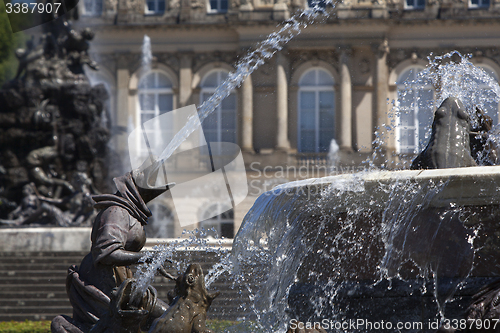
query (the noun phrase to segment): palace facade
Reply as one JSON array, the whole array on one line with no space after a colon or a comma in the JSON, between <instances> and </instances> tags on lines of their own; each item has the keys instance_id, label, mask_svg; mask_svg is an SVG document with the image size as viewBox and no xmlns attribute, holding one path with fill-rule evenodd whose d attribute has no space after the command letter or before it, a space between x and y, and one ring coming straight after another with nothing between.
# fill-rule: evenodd
<instances>
[{"instance_id":1,"label":"palace facade","mask_svg":"<svg viewBox=\"0 0 500 333\"><path fill-rule=\"evenodd\" d=\"M346 0L327 9L330 15L312 24L245 80L216 110L203 126L207 140L235 142L242 149L250 195L234 209L193 226L215 227L224 237L232 237L259 193L285 181L328 175L332 172L351 172L364 167L363 162L378 148L390 168L406 161L425 144L425 128L432 119L432 113L416 100L436 98L432 87L415 86L415 100L408 102L409 114L403 119L390 113L405 80L425 68L429 54L444 54L453 50L472 55L471 62L482 68L496 80L500 77L500 0ZM101 69L89 74L93 83L104 83L110 94L108 118L113 132L112 144L123 160L124 170L128 170L128 133L145 121L168 111L192 104L199 105L210 96L242 57L267 35L277 30L282 22L311 4L304 0L83 0L79 2L80 15L79 26L91 26L96 33L91 50ZM181 232L171 199L158 200L153 209L155 220L150 227L150 236L177 237ZM153 57L151 68L145 72L141 64L141 49L145 35L150 37ZM217 206L193 212L193 219L201 219ZM487 112L498 123L498 104L493 104ZM327 157L334 138L339 148L337 155ZM375 139L380 135L385 139L377 144Z\"/></svg>"}]
</instances>

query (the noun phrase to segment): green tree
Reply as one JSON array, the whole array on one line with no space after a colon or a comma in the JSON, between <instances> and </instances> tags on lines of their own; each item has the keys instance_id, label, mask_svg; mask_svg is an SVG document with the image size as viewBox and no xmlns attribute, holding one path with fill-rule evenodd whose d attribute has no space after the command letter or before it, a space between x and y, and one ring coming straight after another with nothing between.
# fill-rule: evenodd
<instances>
[{"instance_id":1,"label":"green tree","mask_svg":"<svg viewBox=\"0 0 500 333\"><path fill-rule=\"evenodd\" d=\"M6 14L4 2L0 0L0 87L5 82L13 78L17 70L18 62L15 56L15 51L17 47L22 47L25 41L24 32L13 33L11 27L8 15Z\"/></svg>"}]
</instances>

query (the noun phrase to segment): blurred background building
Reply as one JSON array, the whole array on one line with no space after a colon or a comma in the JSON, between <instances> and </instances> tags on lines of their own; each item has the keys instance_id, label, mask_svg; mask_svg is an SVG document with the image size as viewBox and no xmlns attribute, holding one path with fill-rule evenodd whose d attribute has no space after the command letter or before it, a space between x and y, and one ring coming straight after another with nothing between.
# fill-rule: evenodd
<instances>
[{"instance_id":1,"label":"blurred background building","mask_svg":"<svg viewBox=\"0 0 500 333\"><path fill-rule=\"evenodd\" d=\"M362 162L375 151L377 133L385 137L378 148L395 168L411 159L425 144L425 128L432 120L424 102L435 98L433 87L423 86L414 87L413 96L399 107L411 110L403 117L391 117L391 112L404 80L425 68L429 54L443 54L453 50L472 55L471 61L485 70L497 80L500 74L500 0L345 0L334 8L326 8L332 15L311 25L254 73L222 103L204 124L205 135L209 140L234 142L242 148L248 175L250 196L235 209L201 223L205 227L213 227L224 237L233 237L246 213L260 193L286 181L327 175L331 173L354 171L364 167ZM93 29L97 33L91 49L93 58L102 66L99 72L89 72L92 83L105 83L111 97L108 104L108 120L113 130L112 145L122 159L123 171L129 170L127 134L146 120L171 110L192 104L199 105L213 93L242 56L291 15L312 5L304 0L81 0L79 4L80 18L76 25ZM181 234L170 200L161 199L153 205L154 220L149 227L149 237L173 237ZM141 51L144 35L151 37L153 59L150 71L141 70ZM487 112L497 124L498 120L498 104L491 104ZM336 140L339 150L328 157L332 139ZM200 217L209 212L199 211Z\"/></svg>"}]
</instances>

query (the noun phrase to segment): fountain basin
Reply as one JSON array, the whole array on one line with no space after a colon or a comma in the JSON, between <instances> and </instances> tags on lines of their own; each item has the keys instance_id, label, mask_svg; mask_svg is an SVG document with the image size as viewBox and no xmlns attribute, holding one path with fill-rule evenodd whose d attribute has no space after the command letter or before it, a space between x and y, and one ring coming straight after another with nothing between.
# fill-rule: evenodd
<instances>
[{"instance_id":1,"label":"fountain basin","mask_svg":"<svg viewBox=\"0 0 500 333\"><path fill-rule=\"evenodd\" d=\"M247 215L234 242L233 253L246 260L265 257L266 275L262 277L264 287L256 292L258 309L269 316L270 323L284 311L303 321L331 318L355 319L360 318L427 322L437 319L447 300L456 299L453 303L447 305L445 316L453 318L462 317L472 295L500 274L500 266L497 259L500 248L500 240L497 223L500 219L499 208L500 166L424 170L383 171L348 174L294 182L282 185L260 196ZM265 255L251 255L258 247Z\"/></svg>"}]
</instances>

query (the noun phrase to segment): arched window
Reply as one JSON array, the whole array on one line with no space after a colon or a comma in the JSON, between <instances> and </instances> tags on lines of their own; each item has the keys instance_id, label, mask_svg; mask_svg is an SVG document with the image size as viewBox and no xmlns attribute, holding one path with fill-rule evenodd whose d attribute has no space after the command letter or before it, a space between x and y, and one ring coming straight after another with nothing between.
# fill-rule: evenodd
<instances>
[{"instance_id":1,"label":"arched window","mask_svg":"<svg viewBox=\"0 0 500 333\"><path fill-rule=\"evenodd\" d=\"M203 121L202 126L205 137L207 142L227 142L236 143L237 139L237 95L233 92L221 102L213 112ZM201 82L201 91L200 97L201 99L201 104L211 96L212 96L218 86L226 79L228 72L221 70L216 70L208 73Z\"/></svg>"},{"instance_id":2,"label":"arched window","mask_svg":"<svg viewBox=\"0 0 500 333\"><path fill-rule=\"evenodd\" d=\"M93 16L97 17L102 15L103 5L103 1L101 0L84 0L83 5L84 12L83 15L86 16Z\"/></svg>"},{"instance_id":3,"label":"arched window","mask_svg":"<svg viewBox=\"0 0 500 333\"><path fill-rule=\"evenodd\" d=\"M148 224L145 228L147 237L156 238L175 238L175 230L174 217L171 210L165 206L159 203L153 201L152 204L148 205L151 211L152 215L148 220Z\"/></svg>"},{"instance_id":4,"label":"arched window","mask_svg":"<svg viewBox=\"0 0 500 333\"><path fill-rule=\"evenodd\" d=\"M220 13L227 12L228 8L228 0L210 0L210 8L209 12L216 13Z\"/></svg>"},{"instance_id":5,"label":"arched window","mask_svg":"<svg viewBox=\"0 0 500 333\"><path fill-rule=\"evenodd\" d=\"M138 122L143 128L144 133L147 138L147 143L155 152L157 145L165 145L163 138L170 136L173 129L173 123L171 128L159 128L160 123L153 123L153 126L143 127L144 123L173 109L173 96L172 83L166 75L159 71L152 71L141 78L138 86L139 108L140 110ZM147 156L149 151L140 152L140 156Z\"/></svg>"},{"instance_id":6,"label":"arched window","mask_svg":"<svg viewBox=\"0 0 500 333\"><path fill-rule=\"evenodd\" d=\"M234 213L233 209L227 209L227 207L223 207L220 203L215 203L207 208L202 215L202 222L200 222L200 228L203 228L207 236L215 237L215 236L227 238L234 238ZM211 218L205 218L208 216L213 216L215 212L217 215Z\"/></svg>"},{"instance_id":7,"label":"arched window","mask_svg":"<svg viewBox=\"0 0 500 333\"><path fill-rule=\"evenodd\" d=\"M148 15L160 15L164 13L165 11L165 0L147 0L146 3L145 14Z\"/></svg>"},{"instance_id":8,"label":"arched window","mask_svg":"<svg viewBox=\"0 0 500 333\"><path fill-rule=\"evenodd\" d=\"M498 116L499 108L498 110L499 105L494 99L495 94L489 86L482 82L480 82L479 87L484 90L484 96L488 96L488 100L485 103L483 111L492 118L494 125L498 124ZM498 77L494 70L488 66L483 64L475 65L483 70L497 82L498 82Z\"/></svg>"},{"instance_id":9,"label":"arched window","mask_svg":"<svg viewBox=\"0 0 500 333\"><path fill-rule=\"evenodd\" d=\"M433 111L434 91L432 86L415 83L418 74L423 68L415 66L403 72L397 79L397 105L399 109L396 132L398 152L403 153L416 153L420 151L424 148L428 141L433 118Z\"/></svg>"},{"instance_id":10,"label":"arched window","mask_svg":"<svg viewBox=\"0 0 500 333\"><path fill-rule=\"evenodd\" d=\"M319 68L314 68L303 74L299 82L298 104L299 108L298 127L298 152L307 153L328 152L331 140L334 138L335 130L335 101L334 80L330 73L323 69Z\"/></svg>"}]
</instances>

